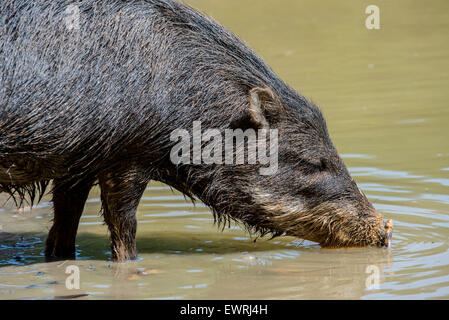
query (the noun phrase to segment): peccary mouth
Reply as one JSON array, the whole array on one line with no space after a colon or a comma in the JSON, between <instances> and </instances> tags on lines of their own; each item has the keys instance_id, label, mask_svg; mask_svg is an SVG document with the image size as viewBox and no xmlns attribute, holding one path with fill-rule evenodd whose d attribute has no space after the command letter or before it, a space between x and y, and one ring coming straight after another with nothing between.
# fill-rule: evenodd
<instances>
[{"instance_id":1,"label":"peccary mouth","mask_svg":"<svg viewBox=\"0 0 449 320\"><path fill-rule=\"evenodd\" d=\"M391 244L394 222L390 219L386 221L384 225L384 230L385 240L383 246L387 247L387 248L391 247Z\"/></svg>"},{"instance_id":2,"label":"peccary mouth","mask_svg":"<svg viewBox=\"0 0 449 320\"><path fill-rule=\"evenodd\" d=\"M362 247L366 246L379 247L390 247L392 238L393 228L393 221L389 219L385 221L382 214L369 205L367 210L363 211L357 207L346 204L342 205L337 203L328 202L324 202L310 209L305 209L300 203L291 201L286 203L273 202L271 195L256 191L256 196L255 198L258 203L260 212L259 217L264 215L263 224L267 229L276 231L276 235L287 235L319 243L321 247L331 248L344 247Z\"/></svg>"},{"instance_id":3,"label":"peccary mouth","mask_svg":"<svg viewBox=\"0 0 449 320\"><path fill-rule=\"evenodd\" d=\"M338 215L318 215L319 218L313 214L293 214L291 213L273 217L270 220L275 224L278 229L283 230L286 235L293 236L320 243L321 247L331 248L342 247L354 247L373 246L390 248L391 244L393 229L393 221L390 219L384 223L381 215L377 214L367 219L348 219L340 216L337 220Z\"/></svg>"}]
</instances>

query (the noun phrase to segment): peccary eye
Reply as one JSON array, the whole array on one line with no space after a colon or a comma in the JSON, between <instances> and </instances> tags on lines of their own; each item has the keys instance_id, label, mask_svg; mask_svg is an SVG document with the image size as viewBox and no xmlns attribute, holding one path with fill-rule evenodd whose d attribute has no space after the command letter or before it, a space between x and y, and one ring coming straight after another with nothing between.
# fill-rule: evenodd
<instances>
[{"instance_id":1,"label":"peccary eye","mask_svg":"<svg viewBox=\"0 0 449 320\"><path fill-rule=\"evenodd\" d=\"M320 162L320 171L324 171L328 168L327 161L323 159L321 159Z\"/></svg>"},{"instance_id":2,"label":"peccary eye","mask_svg":"<svg viewBox=\"0 0 449 320\"><path fill-rule=\"evenodd\" d=\"M310 163L314 168L317 171L322 172L328 169L327 161L324 159L322 159L316 162Z\"/></svg>"}]
</instances>

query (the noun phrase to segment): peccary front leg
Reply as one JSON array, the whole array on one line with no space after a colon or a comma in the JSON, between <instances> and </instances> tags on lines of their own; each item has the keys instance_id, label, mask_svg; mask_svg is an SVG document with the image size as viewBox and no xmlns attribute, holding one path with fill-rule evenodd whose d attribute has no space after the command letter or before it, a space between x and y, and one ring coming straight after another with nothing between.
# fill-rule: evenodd
<instances>
[{"instance_id":1,"label":"peccary front leg","mask_svg":"<svg viewBox=\"0 0 449 320\"><path fill-rule=\"evenodd\" d=\"M136 218L136 210L143 193L149 180L144 173L136 169L132 169L124 172L118 172L101 175L99 178L104 219L110 231L111 245L111 253L113 261L122 261L136 259L136 247L135 240L137 223Z\"/></svg>"},{"instance_id":2,"label":"peccary front leg","mask_svg":"<svg viewBox=\"0 0 449 320\"><path fill-rule=\"evenodd\" d=\"M47 260L64 259L68 258L70 259L75 257L75 241L80 218L82 214L87 197L95 179L91 179L80 181L76 183L63 181L56 179L53 183L52 199L54 207L54 214L53 225L50 230L46 242L45 255Z\"/></svg>"}]
</instances>

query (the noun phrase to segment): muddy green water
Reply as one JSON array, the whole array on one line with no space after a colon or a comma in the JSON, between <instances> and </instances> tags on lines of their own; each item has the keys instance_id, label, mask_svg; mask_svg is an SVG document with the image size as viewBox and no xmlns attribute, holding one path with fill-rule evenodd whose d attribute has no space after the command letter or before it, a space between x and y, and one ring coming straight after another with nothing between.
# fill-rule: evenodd
<instances>
[{"instance_id":1,"label":"muddy green water","mask_svg":"<svg viewBox=\"0 0 449 320\"><path fill-rule=\"evenodd\" d=\"M42 252L52 213L48 197L33 210L17 210L6 206L0 210L0 299L27 298L50 298L78 294L88 294L83 299L402 299L449 298L449 19L449 1L361 1L189 0L191 5L211 15L242 38L262 56L284 80L320 105L325 114L333 141L359 185L377 209L396 222L391 249L322 249L314 243L285 237L270 241L263 239L255 243L237 226L219 233L208 209L199 202L195 207L181 195L158 183L150 183L138 209L138 239L139 261L118 265L109 261L107 229L102 223L98 190L93 190L83 215L77 240L78 260L62 263L44 263ZM368 30L365 26L365 7L376 3L380 9L380 30ZM65 285L67 265L77 265L80 271L80 290L68 290Z\"/></svg>"}]
</instances>

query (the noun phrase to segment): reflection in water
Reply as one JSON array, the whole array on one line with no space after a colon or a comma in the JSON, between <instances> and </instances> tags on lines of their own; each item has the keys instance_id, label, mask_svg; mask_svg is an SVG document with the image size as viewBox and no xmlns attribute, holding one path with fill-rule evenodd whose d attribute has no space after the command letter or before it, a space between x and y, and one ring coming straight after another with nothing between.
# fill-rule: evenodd
<instances>
[{"instance_id":1,"label":"reflection in water","mask_svg":"<svg viewBox=\"0 0 449 320\"><path fill-rule=\"evenodd\" d=\"M364 28L364 3L349 1L287 1L264 0L262 5L258 2L189 0L192 5L210 14L250 44L284 80L321 106L326 117L332 138L355 179L377 209L396 222L391 249L366 248L322 249L315 243L284 237L271 240L262 239L255 241L236 226L219 233L208 209L199 202L194 206L165 185L151 182L138 209L138 240L139 260L124 264L110 263L108 234L100 216L99 190L92 191L83 215L77 240L77 261L44 263L43 246L52 216L48 197L32 210L16 210L7 205L0 208L0 298L91 299L309 299L352 298L382 299L391 298L449 298L449 138L447 128L449 117L448 98L449 76L447 30L449 26L449 4L443 0L434 0L431 7L418 1L397 0L380 4L382 28L375 31ZM68 290L65 285L67 265L77 265L80 271L81 290Z\"/></svg>"},{"instance_id":2,"label":"reflection in water","mask_svg":"<svg viewBox=\"0 0 449 320\"><path fill-rule=\"evenodd\" d=\"M39 298L44 295L57 296L68 296L72 291L65 289L65 267L73 264L81 269L81 290L76 294L84 294L83 298L133 299L170 297L174 294L178 297L194 299L199 298L221 299L226 298L248 299L281 298L356 298L363 296L369 274L365 271L371 266L378 268L380 284L384 281L384 270L390 269L393 261L391 251L386 249L353 249L323 250L313 244L307 247L295 247L282 239L269 243L252 244L221 237L214 241L176 239L166 238L140 239L148 243L154 242L159 244L152 247L143 247L138 261L126 263L114 263L98 260L85 260L32 264L19 267L5 267L0 270L1 279L0 292L16 297ZM235 290L243 285L249 290ZM202 251L194 250L201 247Z\"/></svg>"}]
</instances>

